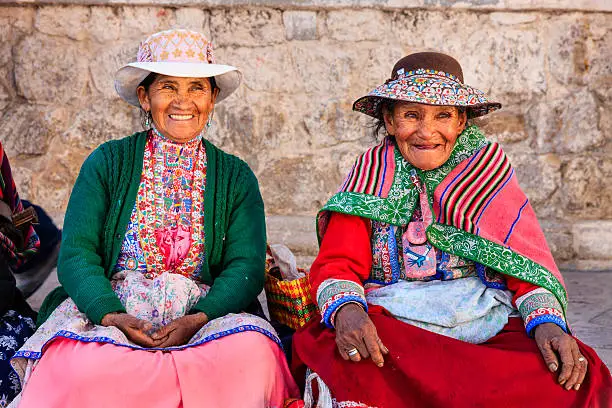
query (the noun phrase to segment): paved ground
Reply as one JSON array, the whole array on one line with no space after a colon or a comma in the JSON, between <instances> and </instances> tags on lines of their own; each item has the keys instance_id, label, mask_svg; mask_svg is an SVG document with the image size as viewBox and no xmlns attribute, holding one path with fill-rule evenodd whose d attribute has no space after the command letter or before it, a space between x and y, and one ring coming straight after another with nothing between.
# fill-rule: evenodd
<instances>
[{"instance_id":1,"label":"paved ground","mask_svg":"<svg viewBox=\"0 0 612 408\"><path fill-rule=\"evenodd\" d=\"M575 335L584 342L594 348L611 370L612 368L612 271L605 272L563 272L568 289L569 301L568 318L572 329Z\"/></svg>"},{"instance_id":2,"label":"paved ground","mask_svg":"<svg viewBox=\"0 0 612 408\"><path fill-rule=\"evenodd\" d=\"M569 321L575 335L587 344L594 348L612 370L612 271L606 272L563 272L568 287L569 299ZM53 272L39 290L30 297L29 301L34 307L38 308L47 293L58 285L55 272Z\"/></svg>"}]
</instances>

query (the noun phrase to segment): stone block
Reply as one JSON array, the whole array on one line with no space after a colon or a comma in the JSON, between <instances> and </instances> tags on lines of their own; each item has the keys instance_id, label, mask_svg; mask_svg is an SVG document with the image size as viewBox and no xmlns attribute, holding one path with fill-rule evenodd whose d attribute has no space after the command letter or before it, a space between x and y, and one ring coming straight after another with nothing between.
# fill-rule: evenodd
<instances>
[{"instance_id":1,"label":"stone block","mask_svg":"<svg viewBox=\"0 0 612 408\"><path fill-rule=\"evenodd\" d=\"M579 259L612 260L612 221L608 220L595 220L591 221L578 221L573 224L572 231L574 245L574 249Z\"/></svg>"},{"instance_id":2,"label":"stone block","mask_svg":"<svg viewBox=\"0 0 612 408\"><path fill-rule=\"evenodd\" d=\"M297 72L298 89L304 89L307 93L322 94L327 98L332 97L344 98L350 93L352 83L362 82L358 78L362 72L361 68L367 60L368 49L357 47L349 49L345 47L337 48L317 47L307 43L291 43L290 48L290 61L294 62Z\"/></svg>"},{"instance_id":3,"label":"stone block","mask_svg":"<svg viewBox=\"0 0 612 408\"><path fill-rule=\"evenodd\" d=\"M0 120L0 138L7 153L11 157L16 157L22 155L44 155L48 151L49 142L59 135L62 130L66 127L69 119L69 112L62 107L56 108L31 104L15 104L9 106Z\"/></svg>"},{"instance_id":4,"label":"stone block","mask_svg":"<svg viewBox=\"0 0 612 408\"><path fill-rule=\"evenodd\" d=\"M89 54L85 48L81 47L72 41L54 37L37 34L25 38L16 46L15 61L15 76L18 92L30 101L41 103L64 103L75 100L83 95L88 82L88 62Z\"/></svg>"},{"instance_id":5,"label":"stone block","mask_svg":"<svg viewBox=\"0 0 612 408\"><path fill-rule=\"evenodd\" d=\"M159 31L170 29L176 25L176 18L173 8L153 7L139 7L125 6L120 8L118 13L121 21L121 32L120 39L124 41L132 40L136 41L136 46L150 35Z\"/></svg>"},{"instance_id":6,"label":"stone block","mask_svg":"<svg viewBox=\"0 0 612 408\"><path fill-rule=\"evenodd\" d=\"M557 263L573 259L577 253L574 252L573 241L573 237L570 223L544 219L539 219L540 225L546 237L546 239L554 258Z\"/></svg>"},{"instance_id":7,"label":"stone block","mask_svg":"<svg viewBox=\"0 0 612 408\"><path fill-rule=\"evenodd\" d=\"M548 217L556 215L553 211L552 215L549 211L558 209L554 205L550 205L554 195L561 183L561 161L558 156L551 154L535 156L529 153L509 154L510 160L516 172L517 177L521 186L525 193L529 198L532 205L540 217Z\"/></svg>"},{"instance_id":8,"label":"stone block","mask_svg":"<svg viewBox=\"0 0 612 408\"><path fill-rule=\"evenodd\" d=\"M588 32L588 28L585 21L574 14L565 16L553 16L544 25L543 29L546 34L544 38L546 42L548 50L547 61L550 72L555 79L563 84L582 84L584 81L584 76L587 71L586 46Z\"/></svg>"},{"instance_id":9,"label":"stone block","mask_svg":"<svg viewBox=\"0 0 612 408\"><path fill-rule=\"evenodd\" d=\"M235 46L264 46L283 42L285 37L281 13L279 10L269 9L216 9L211 12L211 30L214 42L218 47Z\"/></svg>"},{"instance_id":10,"label":"stone block","mask_svg":"<svg viewBox=\"0 0 612 408\"><path fill-rule=\"evenodd\" d=\"M498 35L491 36L493 44L491 59L493 68L490 72L492 77L491 89L498 93L514 94L516 102L527 102L535 95L544 93L547 88L547 83L545 69L545 54L540 45L542 41L542 35L534 24L519 28L511 28L504 30ZM481 55L483 63L487 62L486 55Z\"/></svg>"},{"instance_id":11,"label":"stone block","mask_svg":"<svg viewBox=\"0 0 612 408\"><path fill-rule=\"evenodd\" d=\"M216 106L214 123L209 139L222 148L244 159L260 177L267 177L268 171L268 163L282 157L299 155L312 152L314 144L321 140L327 140L328 135L311 135L306 131L303 120L304 113L308 111L315 102L307 98L296 99L293 94L255 92L244 87L233 96Z\"/></svg>"},{"instance_id":12,"label":"stone block","mask_svg":"<svg viewBox=\"0 0 612 408\"><path fill-rule=\"evenodd\" d=\"M3 110L9 105L11 98L11 96L9 91L5 85L0 82L0 114L1 116Z\"/></svg>"},{"instance_id":13,"label":"stone block","mask_svg":"<svg viewBox=\"0 0 612 408\"><path fill-rule=\"evenodd\" d=\"M235 47L219 48L216 52L217 60L221 63L233 65L239 67L243 74L243 86L251 90L262 92L295 93L303 91L304 87L303 79L296 70L292 58L292 52L284 45L257 48L245 47L233 48Z\"/></svg>"},{"instance_id":14,"label":"stone block","mask_svg":"<svg viewBox=\"0 0 612 408\"><path fill-rule=\"evenodd\" d=\"M183 28L200 32L205 35L207 39L211 40L210 25L210 13L199 8L191 7L186 7L182 8L178 8L175 12L176 18L176 27Z\"/></svg>"},{"instance_id":15,"label":"stone block","mask_svg":"<svg viewBox=\"0 0 612 408\"><path fill-rule=\"evenodd\" d=\"M15 6L16 7L0 7L0 33L4 32L4 28L10 27L21 34L30 34L33 29L36 10L34 7ZM5 40L0 35L0 39Z\"/></svg>"},{"instance_id":16,"label":"stone block","mask_svg":"<svg viewBox=\"0 0 612 408\"><path fill-rule=\"evenodd\" d=\"M502 26L515 25L519 25L531 23L538 21L538 14L536 13L505 12L492 12L489 16L491 20L494 24Z\"/></svg>"},{"instance_id":17,"label":"stone block","mask_svg":"<svg viewBox=\"0 0 612 408\"><path fill-rule=\"evenodd\" d=\"M351 86L351 90L356 92L346 96L352 96L356 99L367 94L372 90L386 81L391 75L392 68L398 60L412 52L412 50L406 50L396 43L390 43L386 42L374 47L369 47L357 46L353 48L357 55L357 60L354 65Z\"/></svg>"},{"instance_id":18,"label":"stone block","mask_svg":"<svg viewBox=\"0 0 612 408\"><path fill-rule=\"evenodd\" d=\"M266 218L268 242L272 244L282 244L287 246L296 255L308 255L312 256L317 254L318 248L316 233L315 217L311 216L293 216L271 215Z\"/></svg>"},{"instance_id":19,"label":"stone block","mask_svg":"<svg viewBox=\"0 0 612 408\"><path fill-rule=\"evenodd\" d=\"M575 218L592 220L612 218L612 208L610 204L612 200L612 185L608 182L612 177L612 160L606 156L602 157L586 154L568 159L562 168L563 208L567 210L564 216L574 216Z\"/></svg>"},{"instance_id":20,"label":"stone block","mask_svg":"<svg viewBox=\"0 0 612 408\"><path fill-rule=\"evenodd\" d=\"M16 93L14 79L14 64L12 56L12 48L11 44L8 40L5 42L0 42L0 110L1 112L14 97L15 99Z\"/></svg>"},{"instance_id":21,"label":"stone block","mask_svg":"<svg viewBox=\"0 0 612 408\"><path fill-rule=\"evenodd\" d=\"M353 42L370 40L375 41L379 41L389 34L389 26L387 17L385 12L370 9L364 10L333 10L328 12L326 22L329 37L335 40Z\"/></svg>"},{"instance_id":22,"label":"stone block","mask_svg":"<svg viewBox=\"0 0 612 408\"><path fill-rule=\"evenodd\" d=\"M313 11L301 11L289 10L283 12L283 21L285 29L286 40L297 40L301 41L310 40L316 40L318 36L317 25L317 13Z\"/></svg>"},{"instance_id":23,"label":"stone block","mask_svg":"<svg viewBox=\"0 0 612 408\"><path fill-rule=\"evenodd\" d=\"M114 139L119 139L128 136L137 131L142 131L139 121L138 110L125 102L121 100L108 100L100 99L96 103L85 107L77 112L68 129L62 134L61 138L65 144L87 150L91 150L104 142Z\"/></svg>"},{"instance_id":24,"label":"stone block","mask_svg":"<svg viewBox=\"0 0 612 408\"><path fill-rule=\"evenodd\" d=\"M121 20L118 14L118 9L113 7L92 7L89 26L89 31L92 38L96 41L101 43L113 42L121 39ZM112 43L108 45L113 47Z\"/></svg>"},{"instance_id":25,"label":"stone block","mask_svg":"<svg viewBox=\"0 0 612 408\"><path fill-rule=\"evenodd\" d=\"M488 34L491 24L486 14L471 13L460 11L431 11L411 10L402 12L394 12L391 17L391 32L396 41L403 49L405 55L413 52L426 51L434 51L446 53L457 59L462 66L465 82L485 91L491 89L494 78L498 74L495 70L493 53L497 50L494 37ZM384 70L390 71L392 64ZM385 72L386 77L390 73Z\"/></svg>"},{"instance_id":26,"label":"stone block","mask_svg":"<svg viewBox=\"0 0 612 408\"><path fill-rule=\"evenodd\" d=\"M511 110L502 110L477 119L478 124L490 140L498 142L503 145L514 144L526 140L529 136L526 127L525 119L523 115L515 109Z\"/></svg>"},{"instance_id":27,"label":"stone block","mask_svg":"<svg viewBox=\"0 0 612 408\"><path fill-rule=\"evenodd\" d=\"M109 43L107 47L104 47L94 54L95 56L91 59L89 67L94 89L102 94L104 98L111 99L119 97L114 88L114 76L117 70L127 63L135 61L139 43L138 41L133 40L131 41Z\"/></svg>"},{"instance_id":28,"label":"stone block","mask_svg":"<svg viewBox=\"0 0 612 408\"><path fill-rule=\"evenodd\" d=\"M65 6L61 7L49 6L39 8L36 18L35 26L38 31L47 34L55 36L65 36L75 40L83 40L88 37L90 12L89 7L79 6Z\"/></svg>"},{"instance_id":29,"label":"stone block","mask_svg":"<svg viewBox=\"0 0 612 408\"><path fill-rule=\"evenodd\" d=\"M338 174L335 164L330 162L328 158L318 155L306 155L295 157L280 157L269 162L264 176L259 177L260 186L268 214L285 215L314 215L337 189L342 177Z\"/></svg>"},{"instance_id":30,"label":"stone block","mask_svg":"<svg viewBox=\"0 0 612 408\"><path fill-rule=\"evenodd\" d=\"M32 187L33 171L26 163L22 163L18 160L13 160L10 156L9 158L11 165L11 169L14 180L20 199L30 200L32 195L31 191Z\"/></svg>"},{"instance_id":31,"label":"stone block","mask_svg":"<svg viewBox=\"0 0 612 408\"><path fill-rule=\"evenodd\" d=\"M273 103L271 98L254 97L247 93L245 102L226 103L225 101L215 107L215 126L212 130L210 139L227 151L240 157L246 161L256 173L262 170L265 177L267 161L270 157L283 155L282 144L286 143L291 133L288 128L286 107L280 104L278 108Z\"/></svg>"},{"instance_id":32,"label":"stone block","mask_svg":"<svg viewBox=\"0 0 612 408\"><path fill-rule=\"evenodd\" d=\"M595 90L596 94L602 98L608 104L612 104L612 18L596 14L592 18L589 22L589 41L586 42L586 53L585 57L586 77L591 89Z\"/></svg>"},{"instance_id":33,"label":"stone block","mask_svg":"<svg viewBox=\"0 0 612 408\"><path fill-rule=\"evenodd\" d=\"M607 104L599 107L599 128L603 135L606 141L608 150L611 147L609 142L612 140L612 104Z\"/></svg>"},{"instance_id":34,"label":"stone block","mask_svg":"<svg viewBox=\"0 0 612 408\"><path fill-rule=\"evenodd\" d=\"M254 123L255 119L252 105L248 103L243 103L246 93L243 89L239 89L236 93L240 93L240 97L233 95L229 98L221 103L217 104L214 111L213 124L208 133L207 137L212 143L226 151L243 157L241 150L251 150L250 146L254 146L256 151L260 141L255 134L256 130Z\"/></svg>"},{"instance_id":35,"label":"stone block","mask_svg":"<svg viewBox=\"0 0 612 408\"><path fill-rule=\"evenodd\" d=\"M597 102L593 95L587 88L566 88L566 96L562 98L553 100L544 99L537 105L528 111L528 119L536 134L536 148L541 152L574 153L580 153L591 150L595 150L605 143L604 137L598 126L598 107Z\"/></svg>"},{"instance_id":36,"label":"stone block","mask_svg":"<svg viewBox=\"0 0 612 408\"><path fill-rule=\"evenodd\" d=\"M64 214L72 188L74 184L83 162L93 149L75 147L66 143L64 137L59 137L56 142L50 144L48 154L36 163L36 170L33 176L31 192L32 199L49 213L55 222L60 226L63 224L63 220Z\"/></svg>"},{"instance_id":37,"label":"stone block","mask_svg":"<svg viewBox=\"0 0 612 408\"><path fill-rule=\"evenodd\" d=\"M371 134L371 128L367 127L370 124L366 116L352 111L352 101L332 99L312 103L313 108L306 112L303 119L306 130L312 139L314 148L327 147L336 145L340 143L363 140Z\"/></svg>"}]
</instances>

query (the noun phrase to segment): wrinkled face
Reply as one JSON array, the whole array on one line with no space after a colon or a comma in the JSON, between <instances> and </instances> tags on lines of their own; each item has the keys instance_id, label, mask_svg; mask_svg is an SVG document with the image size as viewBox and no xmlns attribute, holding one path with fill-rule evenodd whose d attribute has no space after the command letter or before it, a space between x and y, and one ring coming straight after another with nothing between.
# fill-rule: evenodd
<instances>
[{"instance_id":1,"label":"wrinkled face","mask_svg":"<svg viewBox=\"0 0 612 408\"><path fill-rule=\"evenodd\" d=\"M466 112L460 113L456 107L428 105L417 103L399 102L394 105L393 112L385 112L383 116L387 132L394 137L403 157L414 166L423 170L430 170L439 167L448 160L453 149L457 138L466 126Z\"/></svg>"},{"instance_id":2,"label":"wrinkled face","mask_svg":"<svg viewBox=\"0 0 612 408\"><path fill-rule=\"evenodd\" d=\"M141 85L137 90L141 106L146 111L150 111L156 128L166 137L176 142L182 143L194 139L204 128L209 116L213 109L218 92L218 88L213 90L208 78L189 78L158 75L147 90Z\"/></svg>"}]
</instances>

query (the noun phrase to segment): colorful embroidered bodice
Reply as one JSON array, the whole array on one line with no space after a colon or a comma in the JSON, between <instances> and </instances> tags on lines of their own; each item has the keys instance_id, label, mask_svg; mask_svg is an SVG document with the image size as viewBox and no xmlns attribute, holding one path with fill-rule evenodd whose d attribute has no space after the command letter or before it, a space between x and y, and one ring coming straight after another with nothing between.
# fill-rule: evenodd
<instances>
[{"instance_id":1,"label":"colorful embroidered bodice","mask_svg":"<svg viewBox=\"0 0 612 408\"><path fill-rule=\"evenodd\" d=\"M154 129L149 133L145 150L142 174L135 204L115 270L136 270L144 273L146 277L151 278L166 272L177 273L196 280L200 264L204 255L204 212L203 203L206 174L206 155L204 146L200 137L185 143L176 143L169 140Z\"/></svg>"},{"instance_id":2,"label":"colorful embroidered bodice","mask_svg":"<svg viewBox=\"0 0 612 408\"><path fill-rule=\"evenodd\" d=\"M477 275L475 263L437 249L427 241L425 230L434 221L428 200L426 187L420 180L416 172L412 170L399 186L409 183L415 186L419 196L417 205L414 209L410 222L402 226L396 226L380 221L372 221L372 229L371 244L373 255L372 269L368 283L373 284L385 284L395 283L401 280L415 281L450 280Z\"/></svg>"},{"instance_id":3,"label":"colorful embroidered bodice","mask_svg":"<svg viewBox=\"0 0 612 408\"><path fill-rule=\"evenodd\" d=\"M434 280L449 280L476 275L476 268L475 263L436 249L426 240L425 229L431 222L432 218L425 192L421 189L420 198L420 205L415 209L410 223L400 227L378 221L372 221L372 234L371 243L373 255L372 269L368 283L381 284L388 284L404 280L412 281L417 280L427 281Z\"/></svg>"}]
</instances>

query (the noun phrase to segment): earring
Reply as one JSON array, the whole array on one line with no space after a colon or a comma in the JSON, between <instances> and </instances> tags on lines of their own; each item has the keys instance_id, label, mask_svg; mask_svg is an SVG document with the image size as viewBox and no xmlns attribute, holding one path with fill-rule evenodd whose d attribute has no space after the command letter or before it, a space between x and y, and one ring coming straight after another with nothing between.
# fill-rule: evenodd
<instances>
[{"instance_id":1,"label":"earring","mask_svg":"<svg viewBox=\"0 0 612 408\"><path fill-rule=\"evenodd\" d=\"M214 107L213 109L209 115L207 122L205 126L205 131L208 131L212 125L212 121L214 114Z\"/></svg>"},{"instance_id":2,"label":"earring","mask_svg":"<svg viewBox=\"0 0 612 408\"><path fill-rule=\"evenodd\" d=\"M151 113L152 112L148 111L146 113L145 123L145 127L146 129L150 129L151 128L151 124L152 118Z\"/></svg>"}]
</instances>

